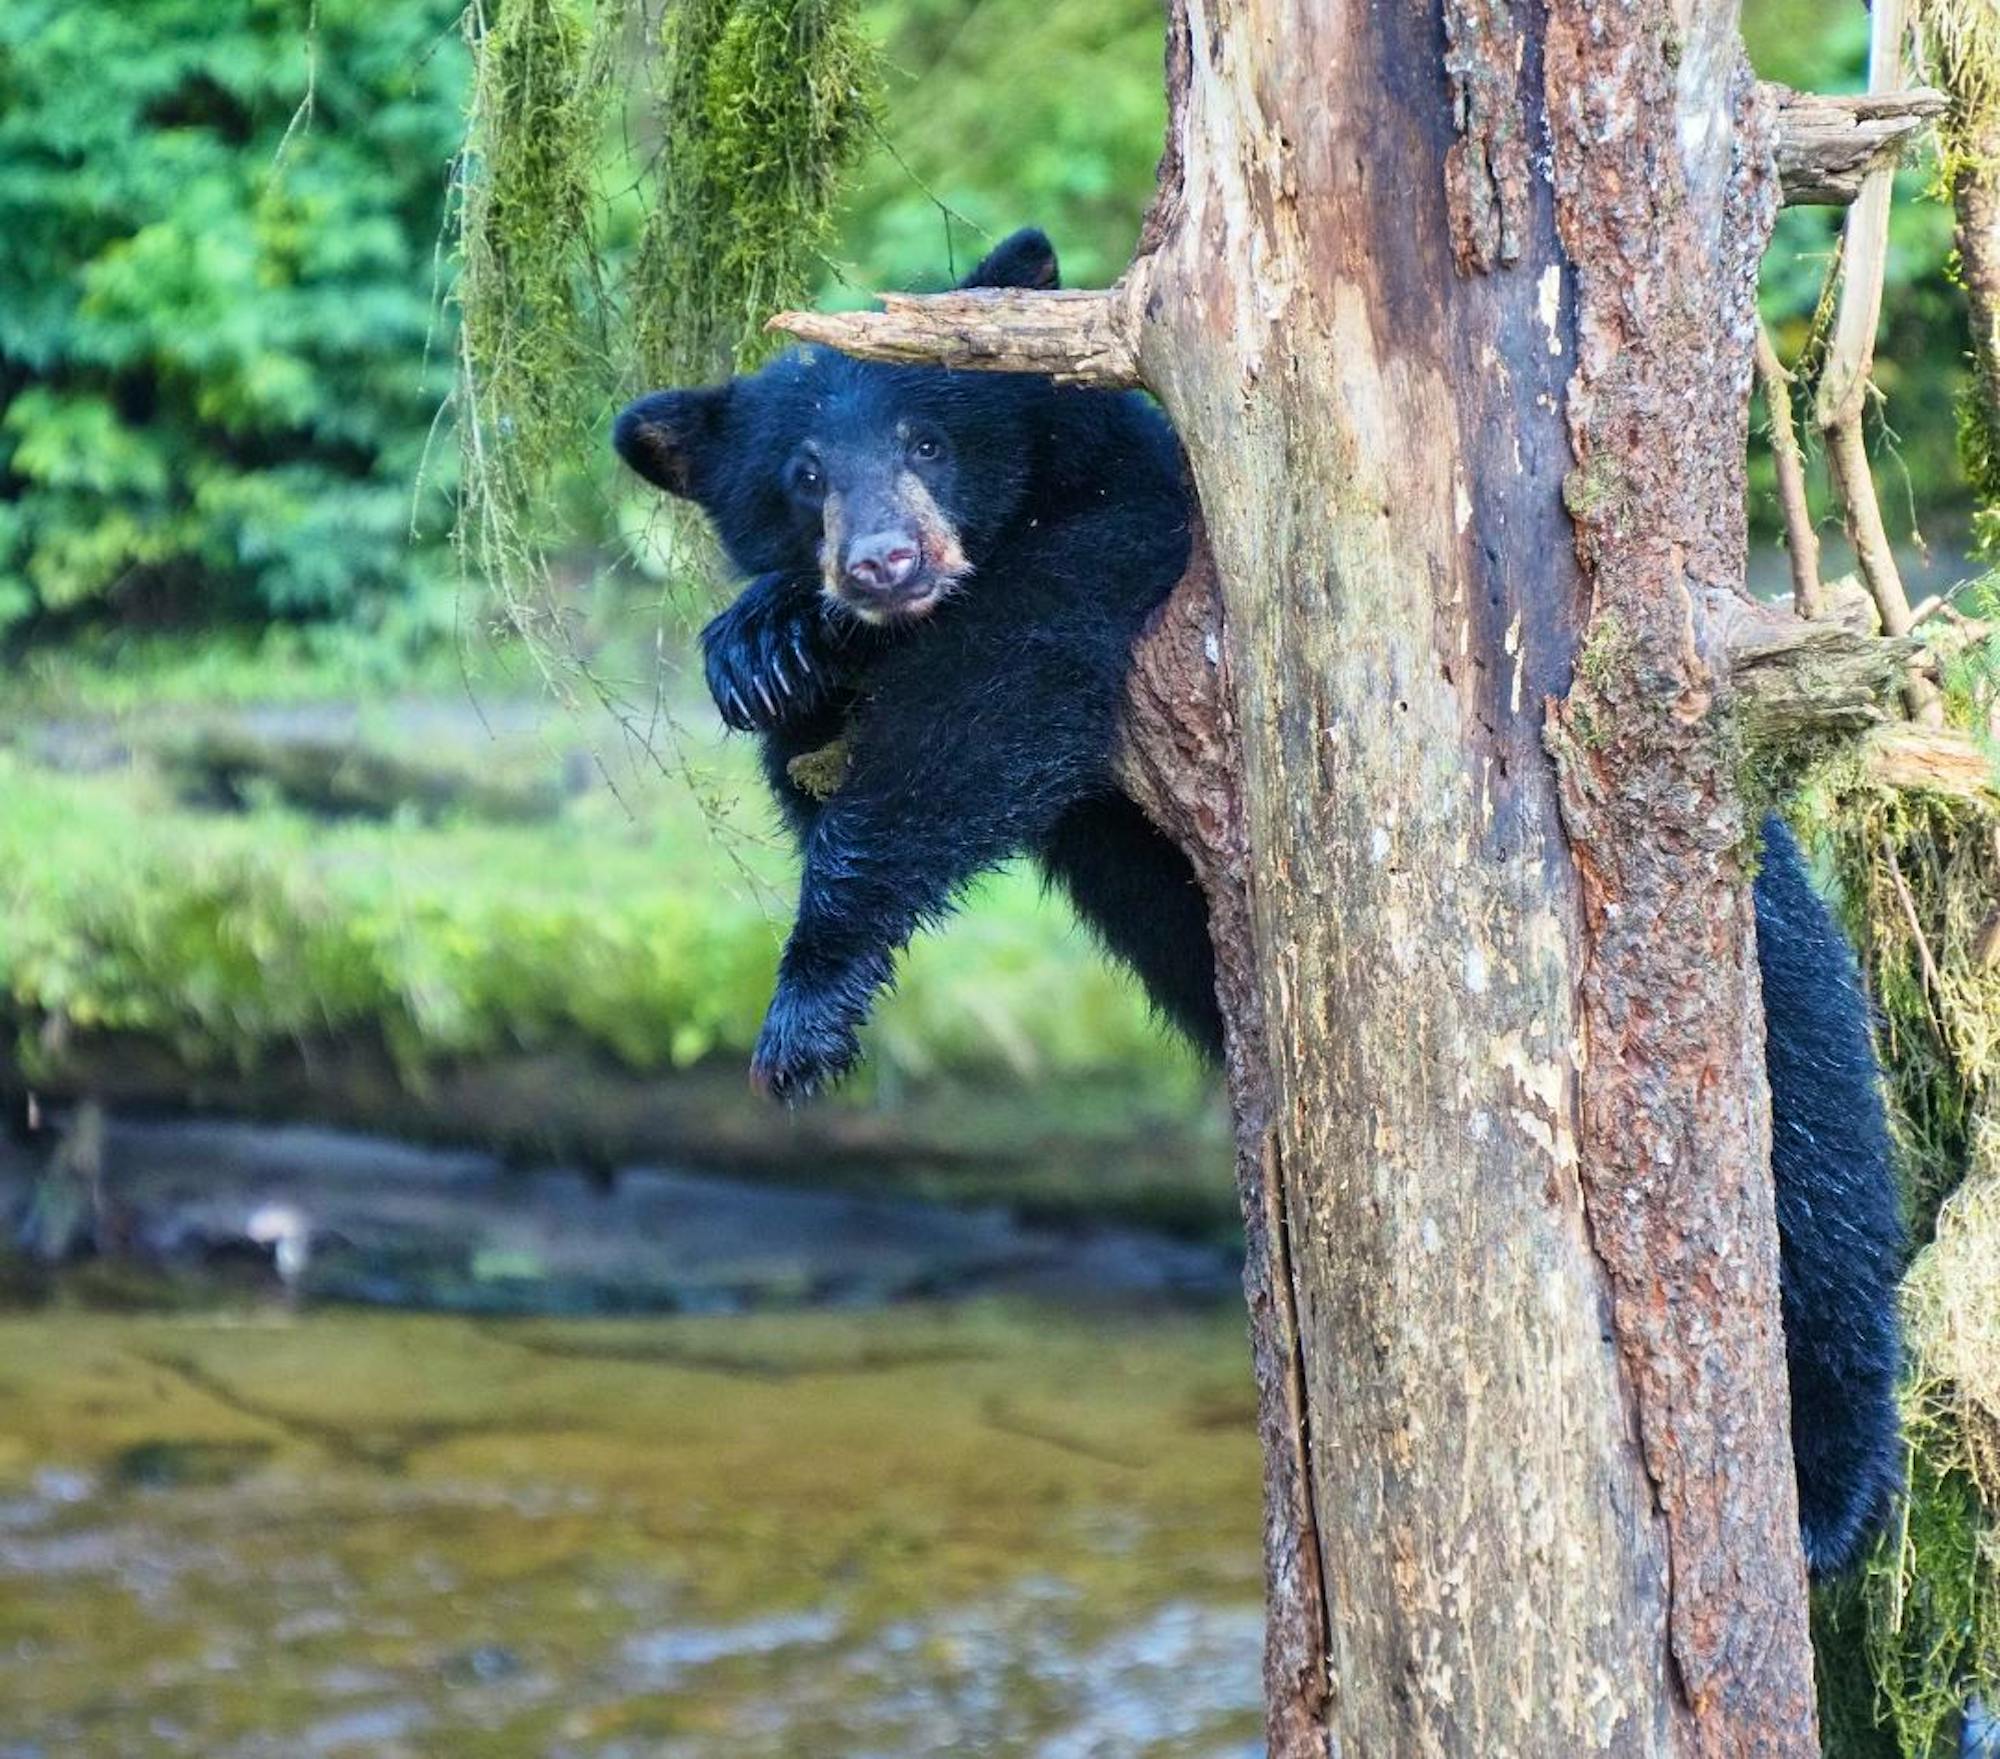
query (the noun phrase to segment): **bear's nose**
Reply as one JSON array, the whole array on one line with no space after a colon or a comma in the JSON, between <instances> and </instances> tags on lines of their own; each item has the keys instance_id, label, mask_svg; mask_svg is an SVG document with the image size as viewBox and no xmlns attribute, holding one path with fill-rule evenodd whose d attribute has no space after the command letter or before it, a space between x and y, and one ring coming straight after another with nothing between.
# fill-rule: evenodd
<instances>
[{"instance_id":1,"label":"bear's nose","mask_svg":"<svg viewBox=\"0 0 2000 1759\"><path fill-rule=\"evenodd\" d=\"M845 572L853 583L870 593L892 593L906 585L916 573L920 562L920 551L906 534L894 532L885 532L855 540L849 548Z\"/></svg>"}]
</instances>

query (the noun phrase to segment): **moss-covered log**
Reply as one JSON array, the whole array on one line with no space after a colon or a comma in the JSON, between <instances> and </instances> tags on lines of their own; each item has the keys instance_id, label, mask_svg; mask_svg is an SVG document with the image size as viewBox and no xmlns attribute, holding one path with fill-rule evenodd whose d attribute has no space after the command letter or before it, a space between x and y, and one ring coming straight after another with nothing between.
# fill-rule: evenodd
<instances>
[{"instance_id":1,"label":"moss-covered log","mask_svg":"<svg viewBox=\"0 0 2000 1759\"><path fill-rule=\"evenodd\" d=\"M408 812L429 822L456 815L502 823L551 819L563 804L562 789L550 782L512 783L426 762L336 737L268 737L245 727L216 722L163 741L156 758L186 796L203 805L243 809L267 797L304 812L326 817L388 819Z\"/></svg>"},{"instance_id":2,"label":"moss-covered log","mask_svg":"<svg viewBox=\"0 0 2000 1759\"><path fill-rule=\"evenodd\" d=\"M674 1071L634 1070L574 1047L437 1062L416 1079L381 1044L363 1035L329 1036L238 1064L192 1062L155 1036L133 1033L65 1031L43 1035L31 1072L14 1059L0 1058L0 1111L18 1117L29 1098L42 1116L80 1103L123 1111L303 1121L417 1142L477 1147L528 1165L661 1165L1009 1206L1030 1215L1121 1219L1219 1241L1231 1236L1233 1211L1218 1120L1193 1106L1162 1105L1157 1095L1095 1079L1046 1080L1029 1108L1014 1085L940 1081L907 1087L893 1108L852 1100L786 1114L748 1103L740 1061L733 1056Z\"/></svg>"}]
</instances>

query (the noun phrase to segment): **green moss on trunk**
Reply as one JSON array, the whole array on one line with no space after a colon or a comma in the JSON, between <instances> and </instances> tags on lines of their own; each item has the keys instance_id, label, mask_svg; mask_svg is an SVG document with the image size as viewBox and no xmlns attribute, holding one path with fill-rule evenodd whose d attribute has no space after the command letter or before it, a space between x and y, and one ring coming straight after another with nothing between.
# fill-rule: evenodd
<instances>
[{"instance_id":1,"label":"green moss on trunk","mask_svg":"<svg viewBox=\"0 0 2000 1759\"><path fill-rule=\"evenodd\" d=\"M1956 1754L1961 1708L1971 1691L1992 1699L2000 1682L2000 1408L2000 1164L1990 1115L2000 1039L2000 970L1985 953L2000 904L2000 801L1869 787L1849 763L1824 769L1802 799L1800 817L1835 879L1878 1011L1878 1036L1900 1142L1909 1214L1919 1250L1905 1287L1910 1367L1903 1400L1909 1445L1908 1494L1900 1519L1857 1579L1819 1591L1815 1611L1825 1749L1831 1759L1943 1759Z\"/></svg>"}]
</instances>

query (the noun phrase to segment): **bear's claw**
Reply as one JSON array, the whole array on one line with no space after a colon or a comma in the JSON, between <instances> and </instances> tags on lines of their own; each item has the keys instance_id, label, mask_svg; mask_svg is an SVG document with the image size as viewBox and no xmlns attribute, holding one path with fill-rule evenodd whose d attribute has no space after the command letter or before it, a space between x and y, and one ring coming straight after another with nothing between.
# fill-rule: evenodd
<instances>
[{"instance_id":1,"label":"bear's claw","mask_svg":"<svg viewBox=\"0 0 2000 1759\"><path fill-rule=\"evenodd\" d=\"M707 624L701 635L707 685L725 724L740 732L770 731L803 720L823 705L827 691L819 674L806 661L807 643L820 615L818 607L739 601ZM786 664L788 654L795 663L789 670Z\"/></svg>"},{"instance_id":2,"label":"bear's claw","mask_svg":"<svg viewBox=\"0 0 2000 1759\"><path fill-rule=\"evenodd\" d=\"M796 994L781 986L773 999L753 1055L750 1071L751 1086L764 1096L789 1104L801 1103L838 1081L860 1056L860 1045L847 1012L831 1003Z\"/></svg>"}]
</instances>

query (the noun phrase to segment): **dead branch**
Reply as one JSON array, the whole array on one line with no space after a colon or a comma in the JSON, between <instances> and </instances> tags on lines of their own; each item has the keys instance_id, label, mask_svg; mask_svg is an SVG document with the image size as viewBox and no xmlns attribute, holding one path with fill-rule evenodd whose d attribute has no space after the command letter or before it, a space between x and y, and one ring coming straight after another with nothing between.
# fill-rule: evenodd
<instances>
[{"instance_id":1,"label":"dead branch","mask_svg":"<svg viewBox=\"0 0 2000 1759\"><path fill-rule=\"evenodd\" d=\"M1764 89L1777 107L1779 129L1777 159L1784 205L1846 205L1856 200L1868 174L1881 167L1892 169L1910 145L1949 107L1945 93L1924 87L1840 97L1804 92L1768 82Z\"/></svg>"},{"instance_id":2,"label":"dead branch","mask_svg":"<svg viewBox=\"0 0 2000 1759\"><path fill-rule=\"evenodd\" d=\"M1804 456L1797 435L1791 397L1792 377L1780 360L1765 325L1757 327L1755 364L1768 412L1776 473L1794 592L1794 607L1799 617L1809 619L1819 616L1823 608L1819 544L1810 513L1806 487Z\"/></svg>"},{"instance_id":3,"label":"dead branch","mask_svg":"<svg viewBox=\"0 0 2000 1759\"><path fill-rule=\"evenodd\" d=\"M766 327L867 359L983 370L1046 373L1063 382L1123 389L1140 384L1135 341L1139 327L1126 283L1105 291L970 290L924 296L885 294L880 312L828 314L786 311L772 318Z\"/></svg>"},{"instance_id":4,"label":"dead branch","mask_svg":"<svg viewBox=\"0 0 2000 1759\"><path fill-rule=\"evenodd\" d=\"M1845 526L1863 578L1875 599L1886 635L1903 636L1912 626L1910 606L1882 517L1867 457L1863 425L1880 314L1894 171L1893 160L1876 162L1867 171L1845 222L1839 304L1816 407L1831 476L1843 507ZM1903 50L1908 27L1907 0L1878 0L1871 12L1870 95L1900 94L1904 86ZM1940 718L1940 699L1934 686L1913 675L1904 693L1912 713L1929 720Z\"/></svg>"},{"instance_id":5,"label":"dead branch","mask_svg":"<svg viewBox=\"0 0 2000 1759\"><path fill-rule=\"evenodd\" d=\"M1880 727L1864 736L1859 750L1863 774L1872 783L1894 789L1931 792L1977 801L1991 808L2000 795L1993 764L1971 737L1957 730L1914 726L1907 723Z\"/></svg>"}]
</instances>

